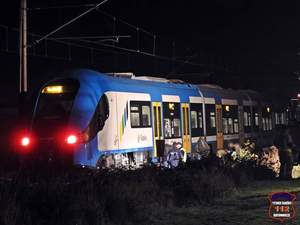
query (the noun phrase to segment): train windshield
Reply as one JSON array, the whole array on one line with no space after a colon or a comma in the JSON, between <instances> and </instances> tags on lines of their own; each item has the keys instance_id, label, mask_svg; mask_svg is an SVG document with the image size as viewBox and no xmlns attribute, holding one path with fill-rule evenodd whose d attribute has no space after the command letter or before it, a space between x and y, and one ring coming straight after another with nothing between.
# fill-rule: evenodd
<instances>
[{"instance_id":1,"label":"train windshield","mask_svg":"<svg viewBox=\"0 0 300 225\"><path fill-rule=\"evenodd\" d=\"M79 88L79 84L76 80L63 79L65 80L60 80L49 84L42 89L39 97L35 114L34 121L34 127L41 127L48 126L48 127L60 125L64 125L68 120L78 88Z\"/></svg>"},{"instance_id":2,"label":"train windshield","mask_svg":"<svg viewBox=\"0 0 300 225\"><path fill-rule=\"evenodd\" d=\"M48 95L42 95L39 100L39 104L37 109L36 118L41 119L49 120L66 119L66 118L69 114L71 110L73 102L73 96L67 95L52 96Z\"/></svg>"}]
</instances>

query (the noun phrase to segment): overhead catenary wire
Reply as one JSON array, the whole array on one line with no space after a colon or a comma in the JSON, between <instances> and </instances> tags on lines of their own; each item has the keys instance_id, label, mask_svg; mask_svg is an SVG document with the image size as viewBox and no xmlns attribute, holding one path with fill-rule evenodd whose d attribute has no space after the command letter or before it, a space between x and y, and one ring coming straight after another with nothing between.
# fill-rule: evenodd
<instances>
[{"instance_id":1,"label":"overhead catenary wire","mask_svg":"<svg viewBox=\"0 0 300 225\"><path fill-rule=\"evenodd\" d=\"M65 9L76 8L91 7L95 6L97 4L80 4L78 5L69 5L55 6L43 7L39 7L27 8L27 10L32 11L48 10L53 9Z\"/></svg>"},{"instance_id":2,"label":"overhead catenary wire","mask_svg":"<svg viewBox=\"0 0 300 225\"><path fill-rule=\"evenodd\" d=\"M47 34L43 36L39 39L34 42L34 44L38 44L41 41L48 38L50 36L54 34L60 30L74 22L82 17L87 14L96 9L100 6L104 4L108 1L110 0L104 0L99 3L95 5L86 11L77 16L66 23L65 23L52 31Z\"/></svg>"},{"instance_id":3,"label":"overhead catenary wire","mask_svg":"<svg viewBox=\"0 0 300 225\"><path fill-rule=\"evenodd\" d=\"M133 53L139 53L143 55L152 56L152 57L156 56L156 42L157 36L154 34L142 28L136 26L122 19L120 19L111 14L99 9L97 5L95 4L82 4L80 5L69 5L53 7L43 7L31 8L31 10L43 10L52 9L69 8L90 7L94 7L90 9L96 9L96 11L110 18L114 21L113 26L113 32L115 32L116 26L116 22L118 21L131 28L135 30L137 34L136 46L136 50L128 48L121 47L114 44L117 42L109 39L109 41L113 41L114 45L104 44L101 45L107 47L115 48L119 50L127 51ZM152 54L147 52L141 51L140 48L140 32L142 32L152 37L153 39L153 43ZM79 37L67 38L61 37L61 39L82 39ZM157 58L170 60L168 57L162 56L158 56ZM46 36L46 40L47 38L54 33L51 34ZM40 38L37 42L37 43L42 40ZM201 65L202 67L202 64L198 64ZM63 28L62 26L61 29ZM197 63L192 63L195 64Z\"/></svg>"},{"instance_id":4,"label":"overhead catenary wire","mask_svg":"<svg viewBox=\"0 0 300 225\"><path fill-rule=\"evenodd\" d=\"M98 5L96 4L80 4L78 5L66 5L58 6L40 7L29 8L26 10L33 11L45 10L58 9L70 9L88 7L95 7L96 11L97 11L110 18L116 20L117 18L114 16L96 7ZM119 21L124 24L132 28L132 29L136 29L136 26L122 19L118 19ZM143 28L140 28L140 32L141 31L151 36L155 36L154 34L148 31Z\"/></svg>"},{"instance_id":5,"label":"overhead catenary wire","mask_svg":"<svg viewBox=\"0 0 300 225\"><path fill-rule=\"evenodd\" d=\"M101 52L112 53L116 54L115 53L127 55L126 53L118 52L120 51L111 50L96 48L72 42L68 42L63 40L57 40L49 38L43 41L49 41L62 44L69 45L75 47L86 49L90 49L93 48L93 50ZM28 32L28 35L34 37L42 37L42 35L37 34L30 32ZM19 32L19 29L17 28L11 28L11 30L18 32ZM0 23L0 27L6 27L8 26L2 25ZM33 47L35 47L34 45Z\"/></svg>"},{"instance_id":6,"label":"overhead catenary wire","mask_svg":"<svg viewBox=\"0 0 300 225\"><path fill-rule=\"evenodd\" d=\"M90 51L90 54L94 54L96 52L103 52L128 56L131 54L136 54L143 55L149 57L155 58L166 61L174 61L174 59L170 57L166 56L158 55L142 51L137 51L136 49L132 49L118 46L112 44L108 44L96 42L95 41L83 40L78 39L78 40L67 41L67 39L63 40L57 40L54 38L48 38L43 41L51 43L52 42L60 44L64 44L67 48L68 52L68 58L54 56L49 54L46 49L44 55L35 53L35 45L32 49L33 52L29 53L28 55L36 57L48 58L67 61L72 59L71 54L71 47L76 47L88 50ZM191 62L189 56L188 59L183 60L175 59L175 62L183 65L186 64L194 66L204 67L208 66L206 64ZM0 24L0 28L1 27L6 30L11 30L16 32L20 32L18 28L11 28L5 25ZM10 53L17 54L19 52L9 49L7 45L5 49L0 49L0 51ZM27 34L33 38L36 37L40 38L42 35L37 34L30 32ZM215 65L214 66L216 69L227 70L226 68ZM44 48L49 47L45 43ZM88 46L85 44L91 44L94 46ZM106 48L100 48L104 46ZM180 65L177 66L181 67ZM93 58L93 56L90 57Z\"/></svg>"},{"instance_id":7,"label":"overhead catenary wire","mask_svg":"<svg viewBox=\"0 0 300 225\"><path fill-rule=\"evenodd\" d=\"M120 50L129 52L134 53L141 53L139 54L155 57L156 55L156 42L157 36L154 34L142 28L136 26L122 19L117 18L109 13L106 12L100 9L99 9L98 5L104 3L109 0L107 0L97 4L90 4L70 5L56 6L44 7L40 7L30 8L27 10L40 10L59 9L76 8L89 7L93 7L87 11L89 11L94 9L104 15L114 20L113 29L115 31L116 21L118 21L131 28L132 29L136 30L137 34L136 46L137 46L136 50L128 48L117 46L114 44L118 43L118 40L111 39L103 40L106 41L112 41L114 45L104 44L103 42L102 46L114 48ZM153 44L152 53L145 52L140 50L140 32L142 32L152 37L153 39ZM203 64L196 63L190 62L188 58L187 60L183 60L179 62L183 64L181 66L186 64L204 66ZM158 56L157 58L178 62L178 60L174 61L175 60L165 56ZM224 67L217 66L220 70L220 68L227 71L228 70Z\"/></svg>"},{"instance_id":8,"label":"overhead catenary wire","mask_svg":"<svg viewBox=\"0 0 300 225\"><path fill-rule=\"evenodd\" d=\"M74 37L70 37L75 39L73 40L75 41L67 41L67 39L62 39L62 40L54 38L47 38L42 41L48 42L47 41L59 43L68 46L68 51L70 52L69 46L70 47L71 46L90 50L91 51L95 51L111 53L115 54L128 55L128 53L133 53L142 55L159 59L169 61L174 61L174 59L170 57L154 54L142 51L137 51L136 49L132 49L118 46L111 44L107 44L99 42L91 41L87 40L77 39ZM189 62L187 62L183 60L176 60L175 58L175 62L189 64L189 65L200 66L205 66L204 64L196 63L188 61ZM29 55L41 57L49 58L64 59L61 57L54 57L47 55L48 53L46 49L45 50L45 55L32 54L30 53ZM41 38L43 36L35 33L29 32L28 31L28 35L34 38L35 37ZM117 49L115 50L110 50L101 48L93 47L96 46L95 45L113 49ZM0 23L0 27L4 28L5 29L9 29L9 26L1 25ZM19 28L10 28L10 29L14 31L19 32ZM7 52L12 53L16 53L18 52L12 51L7 48ZM92 44L93 46L87 46L83 44ZM44 48L45 48L49 47L48 46L45 42ZM33 53L35 50L34 45L33 47ZM69 55L68 59L72 58ZM115 51L117 50L122 50L120 51Z\"/></svg>"},{"instance_id":9,"label":"overhead catenary wire","mask_svg":"<svg viewBox=\"0 0 300 225\"><path fill-rule=\"evenodd\" d=\"M199 63L191 62L187 60L177 60L170 57L159 55L155 55L151 53L146 52L128 48L118 46L110 44L101 43L93 41L85 40L77 40L77 41L85 43L93 44L116 49L127 52L139 54L147 56L152 57L163 60L169 61L173 61L179 63L187 64L197 66L204 66L204 64Z\"/></svg>"},{"instance_id":10,"label":"overhead catenary wire","mask_svg":"<svg viewBox=\"0 0 300 225\"><path fill-rule=\"evenodd\" d=\"M97 10L96 8L96 11L106 16L111 18L112 19L116 20L126 25L134 30L138 29L137 28L144 33L148 34L148 35L153 37L156 35L152 33L144 29L145 28L137 27L137 26L130 23L122 19L115 17L115 16L108 13L98 8Z\"/></svg>"},{"instance_id":11,"label":"overhead catenary wire","mask_svg":"<svg viewBox=\"0 0 300 225\"><path fill-rule=\"evenodd\" d=\"M104 39L121 38L129 38L132 36L128 35L106 35L104 36L80 36L64 37L60 37L46 38L49 40L74 40L91 39Z\"/></svg>"}]
</instances>

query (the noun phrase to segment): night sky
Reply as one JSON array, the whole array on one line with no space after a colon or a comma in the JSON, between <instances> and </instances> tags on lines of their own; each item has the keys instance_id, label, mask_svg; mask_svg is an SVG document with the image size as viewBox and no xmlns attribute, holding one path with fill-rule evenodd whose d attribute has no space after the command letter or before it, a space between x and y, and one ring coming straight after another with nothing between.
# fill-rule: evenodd
<instances>
[{"instance_id":1,"label":"night sky","mask_svg":"<svg viewBox=\"0 0 300 225\"><path fill-rule=\"evenodd\" d=\"M59 60L51 58L29 56L30 91L36 90L41 83L54 76L60 71L72 67L84 67L93 68L103 72L110 71L130 71L142 75L162 76L170 78L176 78L197 83L216 83L224 87L256 89L256 90L283 94L292 97L297 91L299 84L297 72L300 68L300 57L298 53L300 45L300 20L299 13L300 5L288 5L285 0L280 2L266 1L229 0L193 1L166 0L162 1L138 0L118 1L110 0L100 9L121 19L157 35L156 54L168 57L169 61L121 51L112 52L112 48L98 47L106 51L95 55L92 64L88 51L72 49L72 60ZM28 30L36 34L45 34L87 9L86 7L77 8L42 10L28 10ZM100 13L95 11L55 35L55 37L113 35L113 24L112 19ZM15 53L1 52L2 70L6 75L1 78L4 89L9 87L15 94L18 84L18 57ZM6 1L1 8L0 23L11 28L18 27L19 11L19 1ZM116 34L123 35L131 35L129 39L121 39L118 46L137 50L137 39L136 32L131 28L117 21L116 26ZM97 3L97 1L74 1L58 0L46 1L28 0L29 8L73 5ZM139 39L140 50L152 53L153 45L152 37L140 32ZM68 57L67 50L61 47L48 45L48 54ZM11 39L9 48L16 49L17 42ZM5 47L5 38L1 32L1 49ZM43 43L35 47L43 52ZM171 62L171 57L175 57L179 61ZM187 62L193 62L200 65L191 65Z\"/></svg>"}]
</instances>

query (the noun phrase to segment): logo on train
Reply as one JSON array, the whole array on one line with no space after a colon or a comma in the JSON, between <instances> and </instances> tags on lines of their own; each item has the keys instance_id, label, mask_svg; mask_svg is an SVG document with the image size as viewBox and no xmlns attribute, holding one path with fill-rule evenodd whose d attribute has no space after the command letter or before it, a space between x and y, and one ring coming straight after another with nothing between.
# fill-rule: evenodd
<instances>
[{"instance_id":1,"label":"logo on train","mask_svg":"<svg viewBox=\"0 0 300 225\"><path fill-rule=\"evenodd\" d=\"M269 200L270 204L269 209L269 214L270 218L274 220L278 220L283 223L286 219L287 220L295 218L296 214L295 205L296 196L293 194L286 192L275 192L277 193L273 193L269 194Z\"/></svg>"}]
</instances>

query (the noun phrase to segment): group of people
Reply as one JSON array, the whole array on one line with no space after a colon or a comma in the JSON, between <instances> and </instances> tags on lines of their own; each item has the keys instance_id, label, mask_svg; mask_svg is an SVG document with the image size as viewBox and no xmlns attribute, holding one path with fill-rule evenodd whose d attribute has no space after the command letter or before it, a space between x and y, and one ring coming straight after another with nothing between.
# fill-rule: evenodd
<instances>
[{"instance_id":1,"label":"group of people","mask_svg":"<svg viewBox=\"0 0 300 225\"><path fill-rule=\"evenodd\" d=\"M290 128L287 126L283 126L278 129L274 139L274 144L277 148L276 155L279 150L280 170L279 174L280 178L284 179L288 179L292 178L292 173L294 161L300 162L300 155L295 143L294 143ZM172 168L178 167L182 162L186 162L187 156L184 148L183 148L181 143L173 143L172 150L168 154L165 162L167 167ZM210 149L205 140L199 139L198 147L202 153L210 152ZM199 157L204 158L204 155Z\"/></svg>"},{"instance_id":2,"label":"group of people","mask_svg":"<svg viewBox=\"0 0 300 225\"><path fill-rule=\"evenodd\" d=\"M181 164L186 162L187 158L187 154L185 149L183 148L182 143L174 142L166 157L165 164L164 166L168 168L175 168L177 167ZM210 154L210 147L207 143L203 137L200 137L197 144L197 148L196 152L192 152L189 158L189 159L194 160L200 160L204 158L208 158Z\"/></svg>"}]
</instances>

